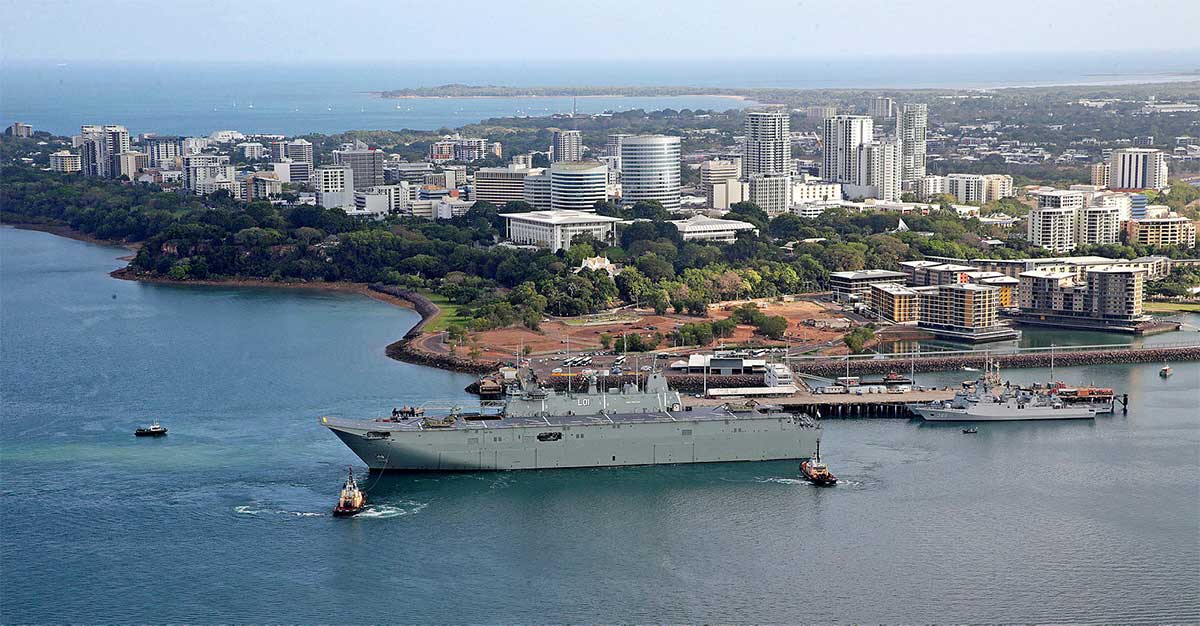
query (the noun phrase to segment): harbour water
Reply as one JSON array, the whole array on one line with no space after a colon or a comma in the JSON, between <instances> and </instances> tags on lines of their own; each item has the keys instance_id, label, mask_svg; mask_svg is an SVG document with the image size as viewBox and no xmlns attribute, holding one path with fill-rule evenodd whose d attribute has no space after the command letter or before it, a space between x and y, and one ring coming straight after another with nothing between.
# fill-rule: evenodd
<instances>
[{"instance_id":1,"label":"harbour water","mask_svg":"<svg viewBox=\"0 0 1200 626\"><path fill-rule=\"evenodd\" d=\"M569 113L574 105L583 113L637 109L734 109L752 103L726 98L703 97L569 98L514 98L382 100L369 92L452 83L512 86L686 86L736 88L831 88L898 89L1137 83L1197 80L1200 49L1187 50L1056 55L1052 65L1042 55L964 56L928 58L893 55L877 58L729 59L607 61L454 63L443 59L435 63L395 61L297 64L261 63L73 62L5 63L0 66L0 120L29 122L37 129L68 135L78 133L80 124L119 123L135 132L204 135L223 128L265 133L335 133L351 130L448 129L494 117ZM936 65L937 72L913 71Z\"/></svg>"},{"instance_id":2,"label":"harbour water","mask_svg":"<svg viewBox=\"0 0 1200 626\"><path fill-rule=\"evenodd\" d=\"M1158 364L1060 369L1061 378L1107 384L1130 393L1131 411L1091 422L985 425L976 436L955 427L898 420L826 420L822 452L842 483L826 490L801 483L791 462L367 478L371 509L348 521L328 516L347 465L362 467L348 449L315 422L318 414L371 415L408 401L463 399L467 377L387 360L382 349L415 322L415 313L358 296L290 290L205 288L139 284L107 277L125 251L26 231L0 229L0 565L4 581L0 610L5 622L328 621L482 622L709 621L996 621L1197 622L1200 614L1200 363L1177 363L1171 380L1157 377ZM157 417L171 430L163 440L136 440L131 430ZM954 384L964 373L921 374L923 384ZM1019 382L1046 378L1045 370L1006 371Z\"/></svg>"}]
</instances>

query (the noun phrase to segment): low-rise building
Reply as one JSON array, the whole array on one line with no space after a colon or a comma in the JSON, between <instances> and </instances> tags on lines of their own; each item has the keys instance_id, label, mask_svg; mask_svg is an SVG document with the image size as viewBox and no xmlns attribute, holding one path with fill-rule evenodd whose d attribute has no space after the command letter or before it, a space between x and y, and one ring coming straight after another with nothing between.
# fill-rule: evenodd
<instances>
[{"instance_id":1,"label":"low-rise building","mask_svg":"<svg viewBox=\"0 0 1200 626\"><path fill-rule=\"evenodd\" d=\"M735 241L739 233L748 232L758 233L757 229L753 224L743 221L712 218L701 215L697 215L690 218L671 222L679 231L684 241L710 241L728 243Z\"/></svg>"},{"instance_id":2,"label":"low-rise building","mask_svg":"<svg viewBox=\"0 0 1200 626\"><path fill-rule=\"evenodd\" d=\"M553 251L569 248L574 237L587 234L600 241L611 242L615 239L615 225L621 219L581 211L559 210L549 210L523 213L503 214L507 224L508 239L517 244L535 245L548 248Z\"/></svg>"},{"instance_id":3,"label":"low-rise building","mask_svg":"<svg viewBox=\"0 0 1200 626\"><path fill-rule=\"evenodd\" d=\"M1155 246L1177 246L1194 247L1196 243L1196 224L1187 218L1172 213L1165 217L1149 217L1130 220L1127 224L1129 242L1140 245Z\"/></svg>"}]
</instances>

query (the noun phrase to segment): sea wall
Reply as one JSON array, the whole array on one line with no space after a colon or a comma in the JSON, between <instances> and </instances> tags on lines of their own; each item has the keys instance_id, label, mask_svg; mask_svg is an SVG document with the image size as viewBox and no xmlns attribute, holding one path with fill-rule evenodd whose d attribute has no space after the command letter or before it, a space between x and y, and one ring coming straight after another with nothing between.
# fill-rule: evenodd
<instances>
[{"instance_id":1,"label":"sea wall","mask_svg":"<svg viewBox=\"0 0 1200 626\"><path fill-rule=\"evenodd\" d=\"M400 361L462 373L477 374L485 374L497 369L499 362L491 360L473 360L455 355L422 349L417 341L421 336L426 325L440 313L440 308L425 296L415 291L380 283L369 284L370 290L410 302L422 319L408 331L403 338L387 346L385 350L386 356Z\"/></svg>"},{"instance_id":2,"label":"sea wall","mask_svg":"<svg viewBox=\"0 0 1200 626\"><path fill-rule=\"evenodd\" d=\"M1200 360L1200 346L1184 347L1076 351L1057 351L1052 355L1048 352L992 355L992 359L1000 364L1001 368L1026 368L1049 367L1052 356L1056 366L1068 366ZM964 366L982 368L986 357L982 354L918 358L911 361L906 359L850 360L849 369L852 374L881 374L891 371L908 371L911 363L916 372L943 371L960 369ZM828 360L792 361L794 371L831 378L845 375L847 365L845 359Z\"/></svg>"}]
</instances>

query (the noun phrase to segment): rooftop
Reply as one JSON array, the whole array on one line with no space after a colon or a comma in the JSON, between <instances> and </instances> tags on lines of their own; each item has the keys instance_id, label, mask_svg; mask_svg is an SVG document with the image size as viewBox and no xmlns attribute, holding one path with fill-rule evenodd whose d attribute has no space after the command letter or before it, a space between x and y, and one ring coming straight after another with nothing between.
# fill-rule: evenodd
<instances>
[{"instance_id":1,"label":"rooftop","mask_svg":"<svg viewBox=\"0 0 1200 626\"><path fill-rule=\"evenodd\" d=\"M501 214L505 219L540 223L552 225L595 223L618 223L621 219L582 211L568 210L545 210L522 213L515 213Z\"/></svg>"},{"instance_id":2,"label":"rooftop","mask_svg":"<svg viewBox=\"0 0 1200 626\"><path fill-rule=\"evenodd\" d=\"M867 269L869 270L831 272L829 276L853 280L859 280L875 278L894 278L901 279L906 278L905 273L880 269Z\"/></svg>"}]
</instances>

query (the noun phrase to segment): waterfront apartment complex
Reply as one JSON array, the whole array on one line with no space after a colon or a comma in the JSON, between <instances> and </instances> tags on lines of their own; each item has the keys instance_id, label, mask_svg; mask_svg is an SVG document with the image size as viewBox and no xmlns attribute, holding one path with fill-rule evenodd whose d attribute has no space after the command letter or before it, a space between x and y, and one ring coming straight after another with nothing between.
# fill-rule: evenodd
<instances>
[{"instance_id":1,"label":"waterfront apartment complex","mask_svg":"<svg viewBox=\"0 0 1200 626\"><path fill-rule=\"evenodd\" d=\"M834 296L838 301L845 302L862 299L869 294L872 284L883 283L889 283L903 285L907 277L905 273L879 269L869 269L867 270L833 272L829 273L829 284Z\"/></svg>"},{"instance_id":2,"label":"waterfront apartment complex","mask_svg":"<svg viewBox=\"0 0 1200 626\"><path fill-rule=\"evenodd\" d=\"M1025 272L1020 275L1019 303L1022 323L1080 328L1091 328L1130 332L1136 332L1138 324L1146 320L1142 307L1145 269L1109 265L1090 267L1081 275L1074 272L1045 269Z\"/></svg>"},{"instance_id":3,"label":"waterfront apartment complex","mask_svg":"<svg viewBox=\"0 0 1200 626\"><path fill-rule=\"evenodd\" d=\"M961 284L950 284L918 289L919 305L918 326L931 332L940 338L977 343L1014 339L1019 335L1015 330L998 322L999 288L971 283Z\"/></svg>"}]
</instances>

